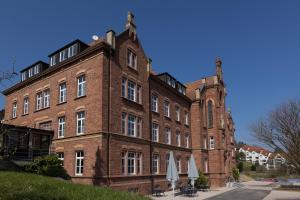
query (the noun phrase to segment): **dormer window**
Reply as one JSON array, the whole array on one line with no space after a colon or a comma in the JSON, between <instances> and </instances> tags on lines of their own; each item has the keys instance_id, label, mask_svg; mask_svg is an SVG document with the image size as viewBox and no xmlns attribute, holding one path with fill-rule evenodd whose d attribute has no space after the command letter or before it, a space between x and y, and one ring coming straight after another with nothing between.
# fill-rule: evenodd
<instances>
[{"instance_id":1,"label":"dormer window","mask_svg":"<svg viewBox=\"0 0 300 200\"><path fill-rule=\"evenodd\" d=\"M68 49L66 49L60 52L59 62L60 61L61 62L67 59L68 57L67 58L68 54Z\"/></svg>"},{"instance_id":2,"label":"dormer window","mask_svg":"<svg viewBox=\"0 0 300 200\"><path fill-rule=\"evenodd\" d=\"M40 65L38 64L34 66L34 75L39 73L40 71Z\"/></svg>"},{"instance_id":3,"label":"dormer window","mask_svg":"<svg viewBox=\"0 0 300 200\"><path fill-rule=\"evenodd\" d=\"M68 44L60 49L49 55L50 59L50 66L53 66L70 58L76 55L87 48L89 46L79 40L76 40Z\"/></svg>"},{"instance_id":4,"label":"dormer window","mask_svg":"<svg viewBox=\"0 0 300 200\"><path fill-rule=\"evenodd\" d=\"M23 72L21 75L21 81L27 80L26 79L26 72Z\"/></svg>"},{"instance_id":5,"label":"dormer window","mask_svg":"<svg viewBox=\"0 0 300 200\"><path fill-rule=\"evenodd\" d=\"M28 67L24 69L20 72L21 74L21 81L25 81L25 80L34 76L35 75L36 75L45 70L48 68L48 64L43 62L44 61L39 61L35 63Z\"/></svg>"},{"instance_id":6,"label":"dormer window","mask_svg":"<svg viewBox=\"0 0 300 200\"><path fill-rule=\"evenodd\" d=\"M136 70L137 70L137 57L129 48L127 51L127 63L128 67L130 67Z\"/></svg>"},{"instance_id":7,"label":"dormer window","mask_svg":"<svg viewBox=\"0 0 300 200\"><path fill-rule=\"evenodd\" d=\"M33 76L33 68L30 68L28 72L28 76L29 78Z\"/></svg>"}]
</instances>

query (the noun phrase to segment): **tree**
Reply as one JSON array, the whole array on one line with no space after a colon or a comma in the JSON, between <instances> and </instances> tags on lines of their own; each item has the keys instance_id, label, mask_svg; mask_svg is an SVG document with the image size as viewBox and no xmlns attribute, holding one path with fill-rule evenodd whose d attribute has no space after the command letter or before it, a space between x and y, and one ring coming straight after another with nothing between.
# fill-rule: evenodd
<instances>
[{"instance_id":1,"label":"tree","mask_svg":"<svg viewBox=\"0 0 300 200\"><path fill-rule=\"evenodd\" d=\"M251 125L251 130L255 138L260 142L268 146L274 150L274 151L281 152L281 154L294 169L300 174L300 110L300 100L296 100L290 100L271 111L267 117L259 120Z\"/></svg>"},{"instance_id":2,"label":"tree","mask_svg":"<svg viewBox=\"0 0 300 200\"><path fill-rule=\"evenodd\" d=\"M239 172L243 172L244 168L243 162L239 162L237 165L237 167L239 170Z\"/></svg>"},{"instance_id":3,"label":"tree","mask_svg":"<svg viewBox=\"0 0 300 200\"><path fill-rule=\"evenodd\" d=\"M236 155L236 161L238 162L247 160L246 159L246 155L242 152L238 152L237 150Z\"/></svg>"},{"instance_id":4,"label":"tree","mask_svg":"<svg viewBox=\"0 0 300 200\"><path fill-rule=\"evenodd\" d=\"M233 168L232 171L233 177L235 181L238 181L239 179L240 174L239 169L235 168Z\"/></svg>"}]
</instances>

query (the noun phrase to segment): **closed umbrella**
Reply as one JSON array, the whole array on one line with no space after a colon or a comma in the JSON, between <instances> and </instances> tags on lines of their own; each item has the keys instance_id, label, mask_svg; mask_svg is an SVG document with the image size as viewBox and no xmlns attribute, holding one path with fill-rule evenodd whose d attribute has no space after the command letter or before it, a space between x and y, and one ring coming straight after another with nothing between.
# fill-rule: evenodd
<instances>
[{"instance_id":1,"label":"closed umbrella","mask_svg":"<svg viewBox=\"0 0 300 200\"><path fill-rule=\"evenodd\" d=\"M174 159L173 153L171 150L169 158L169 162L167 170L167 175L166 177L169 182L171 182L171 184L173 191L173 195L175 195L175 184L178 179L179 181L179 177L178 173Z\"/></svg>"},{"instance_id":2,"label":"closed umbrella","mask_svg":"<svg viewBox=\"0 0 300 200\"><path fill-rule=\"evenodd\" d=\"M192 153L189 160L188 173L188 177L191 181L191 185L193 186L194 189L194 184L195 180L199 177L199 174L196 166L195 161L193 154Z\"/></svg>"}]
</instances>

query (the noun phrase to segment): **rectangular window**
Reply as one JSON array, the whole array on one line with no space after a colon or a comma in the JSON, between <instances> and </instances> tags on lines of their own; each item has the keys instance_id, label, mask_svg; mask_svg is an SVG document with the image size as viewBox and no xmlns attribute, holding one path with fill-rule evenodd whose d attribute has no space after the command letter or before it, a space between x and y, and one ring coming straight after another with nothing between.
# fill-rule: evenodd
<instances>
[{"instance_id":1,"label":"rectangular window","mask_svg":"<svg viewBox=\"0 0 300 200\"><path fill-rule=\"evenodd\" d=\"M72 46L68 48L68 58L72 57L72 56L76 55L77 51L77 44L76 44L72 45Z\"/></svg>"},{"instance_id":2,"label":"rectangular window","mask_svg":"<svg viewBox=\"0 0 300 200\"><path fill-rule=\"evenodd\" d=\"M189 136L190 135L186 134L185 139L186 148L189 148Z\"/></svg>"},{"instance_id":3,"label":"rectangular window","mask_svg":"<svg viewBox=\"0 0 300 200\"><path fill-rule=\"evenodd\" d=\"M122 78L122 97L126 98L126 93L127 79L126 78Z\"/></svg>"},{"instance_id":4,"label":"rectangular window","mask_svg":"<svg viewBox=\"0 0 300 200\"><path fill-rule=\"evenodd\" d=\"M83 111L79 112L77 114L77 135L84 134L85 130L85 112Z\"/></svg>"},{"instance_id":5,"label":"rectangular window","mask_svg":"<svg viewBox=\"0 0 300 200\"><path fill-rule=\"evenodd\" d=\"M153 174L159 174L159 155L155 154L153 156L152 164Z\"/></svg>"},{"instance_id":6,"label":"rectangular window","mask_svg":"<svg viewBox=\"0 0 300 200\"><path fill-rule=\"evenodd\" d=\"M179 106L175 106L176 117L176 121L178 121L179 123L180 119L180 110Z\"/></svg>"},{"instance_id":7,"label":"rectangular window","mask_svg":"<svg viewBox=\"0 0 300 200\"><path fill-rule=\"evenodd\" d=\"M142 103L142 95L141 86L139 85L137 85L136 101L136 102L140 104Z\"/></svg>"},{"instance_id":8,"label":"rectangular window","mask_svg":"<svg viewBox=\"0 0 300 200\"><path fill-rule=\"evenodd\" d=\"M171 144L171 129L167 127L166 129L165 127L165 143L167 144Z\"/></svg>"},{"instance_id":9,"label":"rectangular window","mask_svg":"<svg viewBox=\"0 0 300 200\"><path fill-rule=\"evenodd\" d=\"M126 118L127 114L123 112L122 115L121 119L122 133L125 134L126 134Z\"/></svg>"},{"instance_id":10,"label":"rectangular window","mask_svg":"<svg viewBox=\"0 0 300 200\"><path fill-rule=\"evenodd\" d=\"M68 49L64 49L66 50L61 51L59 55L60 55L59 60L61 62L67 59L68 53Z\"/></svg>"},{"instance_id":11,"label":"rectangular window","mask_svg":"<svg viewBox=\"0 0 300 200\"><path fill-rule=\"evenodd\" d=\"M64 153L57 153L58 159L62 162L62 166L64 166Z\"/></svg>"},{"instance_id":12,"label":"rectangular window","mask_svg":"<svg viewBox=\"0 0 300 200\"><path fill-rule=\"evenodd\" d=\"M38 74L40 71L40 65L38 64L34 66L34 74Z\"/></svg>"},{"instance_id":13,"label":"rectangular window","mask_svg":"<svg viewBox=\"0 0 300 200\"><path fill-rule=\"evenodd\" d=\"M152 123L152 141L158 142L159 140L159 125L155 123Z\"/></svg>"},{"instance_id":14,"label":"rectangular window","mask_svg":"<svg viewBox=\"0 0 300 200\"><path fill-rule=\"evenodd\" d=\"M23 72L21 76L21 80L23 81L26 80L26 72Z\"/></svg>"},{"instance_id":15,"label":"rectangular window","mask_svg":"<svg viewBox=\"0 0 300 200\"><path fill-rule=\"evenodd\" d=\"M56 59L57 55L53 55L50 59L50 66L52 66L56 64Z\"/></svg>"},{"instance_id":16,"label":"rectangular window","mask_svg":"<svg viewBox=\"0 0 300 200\"><path fill-rule=\"evenodd\" d=\"M181 167L181 162L180 158L177 158L176 163L177 166L176 166L179 174L180 173L182 172Z\"/></svg>"},{"instance_id":17,"label":"rectangular window","mask_svg":"<svg viewBox=\"0 0 300 200\"><path fill-rule=\"evenodd\" d=\"M121 172L124 176L126 173L126 169L125 171L126 167L126 152L122 152L121 157Z\"/></svg>"},{"instance_id":18,"label":"rectangular window","mask_svg":"<svg viewBox=\"0 0 300 200\"><path fill-rule=\"evenodd\" d=\"M77 151L76 154L75 169L75 175L83 175L84 159L84 152L82 151Z\"/></svg>"},{"instance_id":19,"label":"rectangular window","mask_svg":"<svg viewBox=\"0 0 300 200\"><path fill-rule=\"evenodd\" d=\"M46 108L50 107L50 90L48 89L44 91L43 92L43 96L44 100L43 98L44 108Z\"/></svg>"},{"instance_id":20,"label":"rectangular window","mask_svg":"<svg viewBox=\"0 0 300 200\"><path fill-rule=\"evenodd\" d=\"M130 136L136 136L136 117L134 115L128 114L128 130L127 134Z\"/></svg>"},{"instance_id":21,"label":"rectangular window","mask_svg":"<svg viewBox=\"0 0 300 200\"><path fill-rule=\"evenodd\" d=\"M136 163L135 153L133 152L128 152L127 162L128 166L127 165L128 171L128 175L133 175L136 173L135 169L136 171L135 167Z\"/></svg>"},{"instance_id":22,"label":"rectangular window","mask_svg":"<svg viewBox=\"0 0 300 200\"><path fill-rule=\"evenodd\" d=\"M184 122L185 120L185 125L189 125L189 121L188 112L186 110L184 115L185 119Z\"/></svg>"},{"instance_id":23,"label":"rectangular window","mask_svg":"<svg viewBox=\"0 0 300 200\"><path fill-rule=\"evenodd\" d=\"M152 102L151 100L151 105L152 111L157 112L158 112L158 96L153 94L152 94L151 98Z\"/></svg>"},{"instance_id":24,"label":"rectangular window","mask_svg":"<svg viewBox=\"0 0 300 200\"><path fill-rule=\"evenodd\" d=\"M81 97L86 95L86 84L85 75L82 75L78 77L77 80L78 84L77 93L77 97Z\"/></svg>"},{"instance_id":25,"label":"rectangular window","mask_svg":"<svg viewBox=\"0 0 300 200\"><path fill-rule=\"evenodd\" d=\"M178 130L176 130L176 144L177 146L181 146L181 142L180 131Z\"/></svg>"},{"instance_id":26,"label":"rectangular window","mask_svg":"<svg viewBox=\"0 0 300 200\"><path fill-rule=\"evenodd\" d=\"M48 121L40 123L39 124L39 129L48 130L52 130L52 121Z\"/></svg>"},{"instance_id":27,"label":"rectangular window","mask_svg":"<svg viewBox=\"0 0 300 200\"><path fill-rule=\"evenodd\" d=\"M60 138L64 137L65 131L65 117L59 117L58 120L58 138Z\"/></svg>"},{"instance_id":28,"label":"rectangular window","mask_svg":"<svg viewBox=\"0 0 300 200\"><path fill-rule=\"evenodd\" d=\"M42 102L43 99L42 92L38 92L40 93L37 93L36 98L36 110L38 110L42 109L43 103L42 105L43 101Z\"/></svg>"},{"instance_id":29,"label":"rectangular window","mask_svg":"<svg viewBox=\"0 0 300 200\"><path fill-rule=\"evenodd\" d=\"M15 102L13 103L12 112L12 118L16 118L17 116L17 102Z\"/></svg>"},{"instance_id":30,"label":"rectangular window","mask_svg":"<svg viewBox=\"0 0 300 200\"><path fill-rule=\"evenodd\" d=\"M166 169L165 167L166 171L166 173L168 168L169 162L170 154L166 154L165 158L165 162L166 166L165 165Z\"/></svg>"},{"instance_id":31,"label":"rectangular window","mask_svg":"<svg viewBox=\"0 0 300 200\"><path fill-rule=\"evenodd\" d=\"M66 100L67 94L66 83L61 83L59 86L59 103L61 103L66 102L67 98Z\"/></svg>"},{"instance_id":32,"label":"rectangular window","mask_svg":"<svg viewBox=\"0 0 300 200\"><path fill-rule=\"evenodd\" d=\"M127 96L128 94L127 98L132 101L136 101L136 93L135 95L136 91L135 92L136 88L136 84L134 82L130 81L128 81L128 91Z\"/></svg>"},{"instance_id":33,"label":"rectangular window","mask_svg":"<svg viewBox=\"0 0 300 200\"><path fill-rule=\"evenodd\" d=\"M136 129L137 133L136 135L137 137L141 137L142 131L142 119L139 117L137 117L137 125Z\"/></svg>"},{"instance_id":34,"label":"rectangular window","mask_svg":"<svg viewBox=\"0 0 300 200\"><path fill-rule=\"evenodd\" d=\"M29 113L29 98L27 97L24 98L23 107L23 113L24 115Z\"/></svg>"},{"instance_id":35,"label":"rectangular window","mask_svg":"<svg viewBox=\"0 0 300 200\"><path fill-rule=\"evenodd\" d=\"M33 68L30 68L28 72L28 74L29 78L33 76Z\"/></svg>"},{"instance_id":36,"label":"rectangular window","mask_svg":"<svg viewBox=\"0 0 300 200\"><path fill-rule=\"evenodd\" d=\"M168 101L164 101L164 114L166 117L170 117L170 105Z\"/></svg>"},{"instance_id":37,"label":"rectangular window","mask_svg":"<svg viewBox=\"0 0 300 200\"><path fill-rule=\"evenodd\" d=\"M128 49L127 52L127 65L132 68L136 70L137 70L137 57L132 51Z\"/></svg>"}]
</instances>

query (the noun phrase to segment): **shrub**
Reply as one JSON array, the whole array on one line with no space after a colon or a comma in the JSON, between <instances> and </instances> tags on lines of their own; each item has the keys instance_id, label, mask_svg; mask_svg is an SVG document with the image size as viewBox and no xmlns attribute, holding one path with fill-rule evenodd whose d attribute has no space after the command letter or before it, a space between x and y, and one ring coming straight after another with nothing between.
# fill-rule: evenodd
<instances>
[{"instance_id":1,"label":"shrub","mask_svg":"<svg viewBox=\"0 0 300 200\"><path fill-rule=\"evenodd\" d=\"M239 172L243 172L244 168L243 162L239 162L237 166L237 167L239 170Z\"/></svg>"},{"instance_id":2,"label":"shrub","mask_svg":"<svg viewBox=\"0 0 300 200\"><path fill-rule=\"evenodd\" d=\"M251 171L256 171L256 166L254 165L251 166Z\"/></svg>"},{"instance_id":3,"label":"shrub","mask_svg":"<svg viewBox=\"0 0 300 200\"><path fill-rule=\"evenodd\" d=\"M235 181L238 181L239 179L239 174L240 176L239 169L235 168L232 169L232 174Z\"/></svg>"},{"instance_id":4,"label":"shrub","mask_svg":"<svg viewBox=\"0 0 300 200\"><path fill-rule=\"evenodd\" d=\"M197 180L196 178L195 185L197 187L204 185L207 185L208 183L208 179L199 169L199 176Z\"/></svg>"},{"instance_id":5,"label":"shrub","mask_svg":"<svg viewBox=\"0 0 300 200\"><path fill-rule=\"evenodd\" d=\"M68 174L66 172L62 165L62 163L57 157L54 153L53 155L49 155L41 157L36 158L31 164L25 165L25 171L36 174L54 177L60 177L65 179L69 179L70 178Z\"/></svg>"}]
</instances>

